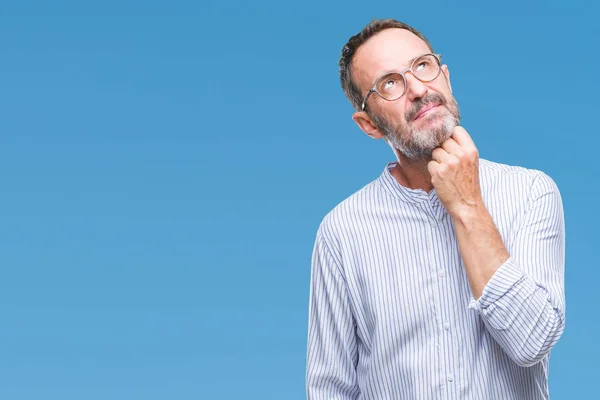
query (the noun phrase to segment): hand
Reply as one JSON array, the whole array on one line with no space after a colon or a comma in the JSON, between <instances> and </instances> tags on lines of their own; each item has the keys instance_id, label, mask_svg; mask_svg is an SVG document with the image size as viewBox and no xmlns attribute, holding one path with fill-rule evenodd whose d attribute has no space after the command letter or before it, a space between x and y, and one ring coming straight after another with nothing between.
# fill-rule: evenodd
<instances>
[{"instance_id":1,"label":"hand","mask_svg":"<svg viewBox=\"0 0 600 400\"><path fill-rule=\"evenodd\" d=\"M432 161L428 163L428 170L431 176L432 183L441 202L452 217L460 216L466 212L476 211L483 204L479 179L479 157L477 149L470 136L464 128L458 126L454 128L452 137L443 142L442 146L435 149L432 153Z\"/></svg>"}]
</instances>

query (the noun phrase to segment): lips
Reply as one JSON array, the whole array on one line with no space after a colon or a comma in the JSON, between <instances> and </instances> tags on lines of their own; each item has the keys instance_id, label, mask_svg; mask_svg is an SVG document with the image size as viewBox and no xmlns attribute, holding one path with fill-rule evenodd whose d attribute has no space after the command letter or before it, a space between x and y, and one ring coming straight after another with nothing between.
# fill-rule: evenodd
<instances>
[{"instance_id":1,"label":"lips","mask_svg":"<svg viewBox=\"0 0 600 400\"><path fill-rule=\"evenodd\" d=\"M425 106L417 113L413 119L414 120L415 120L419 119L422 115L431 110L439 106L441 104L430 104L426 106Z\"/></svg>"}]
</instances>

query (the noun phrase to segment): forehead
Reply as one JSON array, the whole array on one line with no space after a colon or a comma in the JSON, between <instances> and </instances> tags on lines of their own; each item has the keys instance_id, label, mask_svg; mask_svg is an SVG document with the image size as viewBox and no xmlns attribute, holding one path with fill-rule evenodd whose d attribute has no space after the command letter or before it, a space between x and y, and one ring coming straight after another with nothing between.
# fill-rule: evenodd
<instances>
[{"instance_id":1,"label":"forehead","mask_svg":"<svg viewBox=\"0 0 600 400\"><path fill-rule=\"evenodd\" d=\"M360 87L367 90L379 76L391 70L398 70L406 68L410 66L410 62L416 57L431 51L425 42L413 33L405 29L395 28L384 30L378 33L365 42L357 51L353 59L353 72L354 78Z\"/></svg>"}]
</instances>

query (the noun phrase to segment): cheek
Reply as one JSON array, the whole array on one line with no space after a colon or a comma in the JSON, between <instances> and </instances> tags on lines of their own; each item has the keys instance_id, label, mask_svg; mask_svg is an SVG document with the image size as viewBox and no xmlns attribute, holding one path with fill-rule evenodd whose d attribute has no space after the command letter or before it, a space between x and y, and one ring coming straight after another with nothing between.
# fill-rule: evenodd
<instances>
[{"instance_id":1,"label":"cheek","mask_svg":"<svg viewBox=\"0 0 600 400\"><path fill-rule=\"evenodd\" d=\"M431 87L431 90L437 92L443 96L447 101L451 101L452 97L452 93L444 77L440 75L436 81L435 80L435 85Z\"/></svg>"},{"instance_id":2,"label":"cheek","mask_svg":"<svg viewBox=\"0 0 600 400\"><path fill-rule=\"evenodd\" d=\"M410 105L404 101L403 98L393 102L388 102L382 108L383 114L387 121L391 123L395 126L399 125L399 124L403 126L407 124L405 116L407 109Z\"/></svg>"}]
</instances>

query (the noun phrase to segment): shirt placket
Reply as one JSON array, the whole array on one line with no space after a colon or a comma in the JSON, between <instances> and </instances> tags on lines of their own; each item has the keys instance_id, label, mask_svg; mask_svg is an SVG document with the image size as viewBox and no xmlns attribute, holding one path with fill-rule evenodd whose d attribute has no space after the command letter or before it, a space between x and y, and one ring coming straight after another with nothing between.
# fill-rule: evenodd
<instances>
[{"instance_id":1,"label":"shirt placket","mask_svg":"<svg viewBox=\"0 0 600 400\"><path fill-rule=\"evenodd\" d=\"M432 272L437 283L436 306L438 311L436 321L438 336L439 353L441 360L441 367L439 379L442 390L443 398L452 399L456 398L457 352L452 323L457 319L453 316L451 296L449 292L450 286L448 281L451 270L447 261L449 260L446 245L447 238L442 237L442 230L445 214L440 203L434 204L428 201L424 205L429 223L428 236L429 240L428 253ZM443 302L439 299L447 299Z\"/></svg>"}]
</instances>

